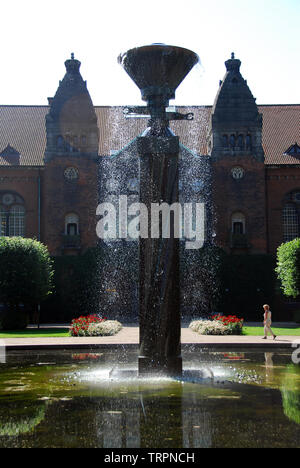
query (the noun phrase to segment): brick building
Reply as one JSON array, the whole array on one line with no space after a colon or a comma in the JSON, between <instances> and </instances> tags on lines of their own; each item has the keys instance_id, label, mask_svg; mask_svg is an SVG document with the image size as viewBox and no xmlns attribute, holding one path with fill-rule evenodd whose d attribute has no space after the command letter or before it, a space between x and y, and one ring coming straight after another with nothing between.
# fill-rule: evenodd
<instances>
[{"instance_id":1,"label":"brick building","mask_svg":"<svg viewBox=\"0 0 300 468\"><path fill-rule=\"evenodd\" d=\"M1 235L35 237L47 244L52 255L79 254L97 243L95 227L96 219L95 215L98 197L97 178L99 158L112 155L126 146L145 129L145 121L124 118L122 107L94 106L80 71L80 62L72 56L65 62L66 73L59 85L56 93L47 106L0 106L0 205ZM198 155L210 157L212 171L216 242L231 253L274 253L279 244L299 235L300 205L300 105L257 105L247 84L240 72L241 62L233 57L225 62L226 74L221 82L213 106L181 107L180 112L194 112L194 120L171 123L174 133L178 135L183 145Z\"/></svg>"}]
</instances>

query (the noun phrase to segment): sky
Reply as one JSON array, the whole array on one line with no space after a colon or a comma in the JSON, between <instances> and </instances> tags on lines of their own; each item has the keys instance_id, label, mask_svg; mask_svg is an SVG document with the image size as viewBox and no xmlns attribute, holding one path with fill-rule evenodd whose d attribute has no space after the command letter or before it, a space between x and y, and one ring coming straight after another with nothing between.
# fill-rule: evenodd
<instances>
[{"instance_id":1,"label":"sky","mask_svg":"<svg viewBox=\"0 0 300 468\"><path fill-rule=\"evenodd\" d=\"M46 105L48 97L53 97L65 72L64 61L70 57L72 51L81 63L81 74L86 81L94 105L143 105L139 90L117 62L118 55L133 47L159 42L191 49L199 55L202 64L196 66L177 89L175 101L171 101L170 105L213 105L219 84L225 73L225 62L233 52L242 62L240 71L247 82L258 104L285 104L300 103L300 71L299 48L300 0L115 0L0 0L1 26L0 30L1 56L0 91L0 104L19 105Z\"/></svg>"}]
</instances>

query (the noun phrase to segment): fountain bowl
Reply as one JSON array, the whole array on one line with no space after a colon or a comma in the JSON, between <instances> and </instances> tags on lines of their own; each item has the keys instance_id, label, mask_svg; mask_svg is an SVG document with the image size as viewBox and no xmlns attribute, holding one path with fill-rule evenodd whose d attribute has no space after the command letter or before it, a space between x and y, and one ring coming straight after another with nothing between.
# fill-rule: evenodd
<instances>
[{"instance_id":1,"label":"fountain bowl","mask_svg":"<svg viewBox=\"0 0 300 468\"><path fill-rule=\"evenodd\" d=\"M141 91L143 101L148 101L151 96L163 95L167 100L175 98L175 90L191 70L195 64L199 62L199 58L197 54L190 50L180 47L162 44L154 44L146 46L138 47L129 50L119 56L118 60L124 69Z\"/></svg>"}]
</instances>

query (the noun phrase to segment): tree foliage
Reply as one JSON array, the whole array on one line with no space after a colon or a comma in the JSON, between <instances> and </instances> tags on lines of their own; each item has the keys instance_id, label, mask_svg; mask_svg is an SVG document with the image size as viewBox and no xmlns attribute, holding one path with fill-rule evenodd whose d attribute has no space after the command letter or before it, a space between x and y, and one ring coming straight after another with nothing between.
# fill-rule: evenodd
<instances>
[{"instance_id":1,"label":"tree foliage","mask_svg":"<svg viewBox=\"0 0 300 468\"><path fill-rule=\"evenodd\" d=\"M50 321L70 321L74 318L83 315L95 314L99 312L99 277L101 269L101 263L99 259L101 252L96 248L90 248L81 255L69 255L53 257L54 271L55 271L53 280L54 284L54 292L48 300L44 302L41 309L43 320Z\"/></svg>"},{"instance_id":2,"label":"tree foliage","mask_svg":"<svg viewBox=\"0 0 300 468\"><path fill-rule=\"evenodd\" d=\"M300 293L300 239L297 238L289 242L285 243L278 247L277 252L277 263L276 272L281 284L281 288L286 296L297 297Z\"/></svg>"},{"instance_id":3,"label":"tree foliage","mask_svg":"<svg viewBox=\"0 0 300 468\"><path fill-rule=\"evenodd\" d=\"M240 317L243 317L248 320L256 320L260 316L262 304L268 303L273 307L274 302L276 282L275 267L275 257L266 254L236 255L226 255L223 256L220 271L220 283L221 287L220 296L220 300L218 306L218 310L226 314L234 314Z\"/></svg>"},{"instance_id":4,"label":"tree foliage","mask_svg":"<svg viewBox=\"0 0 300 468\"><path fill-rule=\"evenodd\" d=\"M0 301L11 308L18 308L20 302L26 306L32 306L46 299L52 293L52 281L53 273L52 262L49 255L47 247L33 239L18 237L0 237Z\"/></svg>"}]
</instances>

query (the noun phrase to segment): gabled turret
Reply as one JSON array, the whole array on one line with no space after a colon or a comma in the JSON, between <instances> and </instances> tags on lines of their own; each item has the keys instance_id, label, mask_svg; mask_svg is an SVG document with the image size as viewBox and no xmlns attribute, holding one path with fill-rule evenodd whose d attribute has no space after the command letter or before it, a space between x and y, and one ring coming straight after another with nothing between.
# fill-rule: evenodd
<instances>
[{"instance_id":1,"label":"gabled turret","mask_svg":"<svg viewBox=\"0 0 300 468\"><path fill-rule=\"evenodd\" d=\"M261 143L262 125L262 116L259 112L254 98L247 84L240 72L241 61L235 58L233 52L231 58L225 62L227 72L221 82L212 110L210 128L208 138L209 151L213 157L218 159L230 154L235 155L251 155L260 161L264 161L264 155Z\"/></svg>"},{"instance_id":2,"label":"gabled turret","mask_svg":"<svg viewBox=\"0 0 300 468\"><path fill-rule=\"evenodd\" d=\"M49 98L50 109L46 119L47 143L45 154L45 162L57 155L61 156L73 154L84 155L87 157L97 157L98 149L98 133L97 120L92 101L86 86L86 82L83 80L79 70L81 62L75 59L73 54L71 54L71 59L65 61L66 73L63 79L60 83L54 98Z\"/></svg>"}]
</instances>

